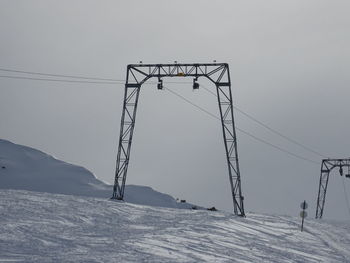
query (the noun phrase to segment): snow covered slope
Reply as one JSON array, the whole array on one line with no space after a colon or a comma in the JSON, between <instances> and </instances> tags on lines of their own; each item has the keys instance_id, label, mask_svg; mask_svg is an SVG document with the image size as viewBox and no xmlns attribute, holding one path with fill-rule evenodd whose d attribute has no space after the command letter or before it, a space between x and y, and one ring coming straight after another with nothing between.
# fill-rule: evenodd
<instances>
[{"instance_id":1,"label":"snow covered slope","mask_svg":"<svg viewBox=\"0 0 350 263\"><path fill-rule=\"evenodd\" d=\"M185 210L144 206L119 202L114 202L104 199L12 190L0 190L0 261L23 262L279 262L350 262L350 224L311 220L305 221L305 233L299 230L299 218L283 216L273 216L250 214L245 218L240 218L224 212L213 212L202 210Z\"/></svg>"},{"instance_id":2,"label":"snow covered slope","mask_svg":"<svg viewBox=\"0 0 350 263\"><path fill-rule=\"evenodd\" d=\"M157 192L149 187L135 186L127 186L125 200L145 205L140 205L108 200L112 191L112 187L96 179L93 174L84 168L63 162L35 149L0 140L0 262L8 261L15 262L280 262L350 262L350 224L346 223L307 220L305 224L306 232L299 232L300 219L286 216L272 216L249 214L247 218L235 217L229 213L198 210L185 210L173 209L183 205L176 202L171 196ZM168 208L154 207L161 206Z\"/></svg>"},{"instance_id":3,"label":"snow covered slope","mask_svg":"<svg viewBox=\"0 0 350 263\"><path fill-rule=\"evenodd\" d=\"M58 160L53 157L33 148L15 144L11 142L0 139L0 189L17 189L53 193L86 196L106 198L110 198L112 194L112 187L99 180L87 169ZM176 208L189 208L192 204L183 204L177 203L175 199L169 195L158 192L149 187L132 185L126 185L124 201L140 204Z\"/></svg>"}]
</instances>

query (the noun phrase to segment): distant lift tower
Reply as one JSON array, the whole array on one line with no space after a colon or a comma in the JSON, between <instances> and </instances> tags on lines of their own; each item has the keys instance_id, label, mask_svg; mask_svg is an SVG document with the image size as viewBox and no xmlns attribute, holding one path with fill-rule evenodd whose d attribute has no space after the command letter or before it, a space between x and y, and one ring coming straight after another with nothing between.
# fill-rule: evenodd
<instances>
[{"instance_id":1,"label":"distant lift tower","mask_svg":"<svg viewBox=\"0 0 350 263\"><path fill-rule=\"evenodd\" d=\"M126 82L122 115L121 120L120 133L117 157L115 177L112 199L123 200L126 179L129 162L131 145L132 141L139 95L142 84L151 78L157 78L158 82L157 89L163 89L163 78L168 77L193 77L193 89L198 89L199 85L197 81L199 77L205 77L215 84L217 94L226 155L230 183L233 201L234 210L234 214L241 216L245 216L241 188L241 182L238 158L235 125L234 120L230 77L228 63L186 64L139 64L132 64L127 66Z\"/></svg>"},{"instance_id":2,"label":"distant lift tower","mask_svg":"<svg viewBox=\"0 0 350 263\"><path fill-rule=\"evenodd\" d=\"M329 176L329 175L333 168L339 168L339 173L342 177L344 173L344 168L347 168L347 174L345 174L345 177L350 178L350 158L346 158L348 159L326 159L322 160L321 171L320 179L319 184L319 188L317 202L316 215L316 219L318 218L322 218L324 209L326 194L328 184Z\"/></svg>"}]
</instances>

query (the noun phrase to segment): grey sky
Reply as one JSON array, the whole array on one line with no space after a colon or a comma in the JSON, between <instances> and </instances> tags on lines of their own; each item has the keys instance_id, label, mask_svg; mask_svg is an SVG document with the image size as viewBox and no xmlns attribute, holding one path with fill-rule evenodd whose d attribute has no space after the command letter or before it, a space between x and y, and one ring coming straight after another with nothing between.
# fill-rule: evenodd
<instances>
[{"instance_id":1,"label":"grey sky","mask_svg":"<svg viewBox=\"0 0 350 263\"><path fill-rule=\"evenodd\" d=\"M126 65L141 60L148 63L189 62L229 62L235 105L290 137L330 157L350 157L349 130L350 36L349 1L172 1L2 1L0 3L0 67L52 73L125 79ZM37 148L54 155L60 159L85 166L99 178L110 183L113 181L124 85L76 84L5 79L0 77L0 137ZM214 206L228 210L232 209L220 124L215 120L168 93L157 91L155 86L147 85L143 87L138 113L127 183L149 185L160 191L206 206ZM247 211L298 215L300 201L307 199L310 204L309 213L314 216L321 158L291 144L251 122L236 111L236 124L255 135L303 156L318 161L318 166L289 156L239 133L238 142L243 191ZM341 177L334 173L331 179L326 202L325 217L346 219L350 217L346 207ZM165 79L163 84L214 113L218 112L215 98L203 90L193 92L190 85L167 84ZM345 182L350 199L350 179ZM202 81L207 88L215 88Z\"/></svg>"}]
</instances>

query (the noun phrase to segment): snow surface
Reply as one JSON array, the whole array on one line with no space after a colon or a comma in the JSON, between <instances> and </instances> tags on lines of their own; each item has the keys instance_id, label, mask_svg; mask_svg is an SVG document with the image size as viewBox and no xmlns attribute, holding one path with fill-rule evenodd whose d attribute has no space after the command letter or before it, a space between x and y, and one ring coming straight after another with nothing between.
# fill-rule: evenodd
<instances>
[{"instance_id":1,"label":"snow surface","mask_svg":"<svg viewBox=\"0 0 350 263\"><path fill-rule=\"evenodd\" d=\"M212 212L204 210L190 210L152 207L120 202L114 202L105 199L14 190L0 190L0 261L35 262L280 262L350 262L350 224L311 220L306 220L304 233L299 231L300 219L295 217L248 214L246 218L240 218L224 212Z\"/></svg>"},{"instance_id":2,"label":"snow surface","mask_svg":"<svg viewBox=\"0 0 350 263\"><path fill-rule=\"evenodd\" d=\"M112 186L105 183L97 179L91 172L84 168L58 160L51 156L43 152L26 146L18 145L8 141L0 139L0 189L14 189L53 193L74 195L95 197L108 198L112 197ZM172 196L155 191L151 187L131 185L126 185L124 200L131 203L174 208L190 208L194 205L187 203L178 203Z\"/></svg>"},{"instance_id":3,"label":"snow surface","mask_svg":"<svg viewBox=\"0 0 350 263\"><path fill-rule=\"evenodd\" d=\"M204 210L174 209L183 205L176 202L171 196L157 192L148 187L130 186L126 189L126 201L144 204L142 205L109 200L112 190L111 186L96 179L93 174L84 168L63 162L35 149L0 140L0 262L279 262L350 262L350 223L320 220L306 219L304 232L300 232L300 218L285 216L261 215L248 213L247 218L237 217L225 212L213 212ZM192 206L185 203L186 208Z\"/></svg>"}]
</instances>

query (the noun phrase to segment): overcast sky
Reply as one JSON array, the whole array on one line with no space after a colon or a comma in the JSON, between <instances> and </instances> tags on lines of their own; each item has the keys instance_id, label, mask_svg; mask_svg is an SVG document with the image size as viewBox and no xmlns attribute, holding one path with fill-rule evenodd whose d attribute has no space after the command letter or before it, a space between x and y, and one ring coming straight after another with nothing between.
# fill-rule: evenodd
<instances>
[{"instance_id":1,"label":"overcast sky","mask_svg":"<svg viewBox=\"0 0 350 263\"><path fill-rule=\"evenodd\" d=\"M230 66L234 104L244 111L284 134L324 155L334 158L350 157L349 131L350 37L350 2L346 0L234 1L168 1L164 0L132 1L26 1L0 0L0 68L94 77L125 79L127 64L141 62L145 63L198 62L227 62ZM109 183L113 183L123 97L123 85L86 84L36 81L0 78L0 138L37 148L63 160L86 167L99 178ZM231 211L232 205L220 123L166 91L158 91L154 85L144 85L141 92L127 183L150 186L159 191L205 206L212 206ZM316 164L298 159L259 142L241 133L237 132L242 184L246 211L298 215L300 201L309 201L309 216L314 217L322 157L290 143L251 121L238 112L234 112L237 126L263 139L297 154L316 161ZM346 205L342 179L335 170L331 175L324 214L325 218L349 219L350 215ZM203 89L193 92L190 84L169 84L165 78L164 85L213 113L218 114L217 100ZM350 199L350 180L346 179L345 184ZM215 90L208 82L200 81L205 87ZM1 71L0 75L11 75Z\"/></svg>"}]
</instances>

